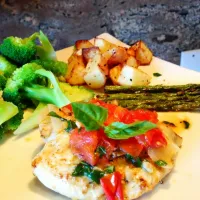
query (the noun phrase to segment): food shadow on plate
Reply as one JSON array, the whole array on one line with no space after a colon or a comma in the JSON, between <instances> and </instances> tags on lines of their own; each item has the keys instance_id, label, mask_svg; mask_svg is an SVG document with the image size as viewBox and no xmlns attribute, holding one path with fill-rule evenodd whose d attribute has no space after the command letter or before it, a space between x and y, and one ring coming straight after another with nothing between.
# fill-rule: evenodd
<instances>
[{"instance_id":1,"label":"food shadow on plate","mask_svg":"<svg viewBox=\"0 0 200 200\"><path fill-rule=\"evenodd\" d=\"M160 182L153 190L143 195L136 200L142 200L153 199L153 198L157 192L162 192L162 190L170 190L170 188L172 185L170 182L170 180L173 176L174 172L175 173L177 172L174 170L170 173L161 181Z\"/></svg>"},{"instance_id":2,"label":"food shadow on plate","mask_svg":"<svg viewBox=\"0 0 200 200\"><path fill-rule=\"evenodd\" d=\"M7 133L9 134L5 134L1 140L0 138L0 146L6 143L9 139L13 138L13 134L11 133Z\"/></svg>"},{"instance_id":3,"label":"food shadow on plate","mask_svg":"<svg viewBox=\"0 0 200 200\"><path fill-rule=\"evenodd\" d=\"M43 148L45 144L40 144L33 152L31 158L32 160L40 151L41 153L41 151Z\"/></svg>"},{"instance_id":4,"label":"food shadow on plate","mask_svg":"<svg viewBox=\"0 0 200 200\"><path fill-rule=\"evenodd\" d=\"M31 191L35 193L36 193L42 197L45 197L45 199L49 199L50 200L50 199L59 200L65 200L69 199L45 187L37 178L33 178L29 183L28 186Z\"/></svg>"},{"instance_id":5,"label":"food shadow on plate","mask_svg":"<svg viewBox=\"0 0 200 200\"><path fill-rule=\"evenodd\" d=\"M24 137L34 131L34 132L39 128L35 128L31 130L23 133L19 135L15 135L15 136L14 140L18 140Z\"/></svg>"}]
</instances>

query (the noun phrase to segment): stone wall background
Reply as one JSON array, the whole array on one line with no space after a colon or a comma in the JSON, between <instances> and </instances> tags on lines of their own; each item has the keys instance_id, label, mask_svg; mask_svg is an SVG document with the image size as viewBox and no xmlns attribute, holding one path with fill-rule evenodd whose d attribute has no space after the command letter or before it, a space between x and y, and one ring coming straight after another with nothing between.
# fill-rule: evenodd
<instances>
[{"instance_id":1,"label":"stone wall background","mask_svg":"<svg viewBox=\"0 0 200 200\"><path fill-rule=\"evenodd\" d=\"M155 55L162 58L177 64L180 62L180 52L192 49L196 49L200 48L200 0L123 0L38 0L0 0L0 42L5 37L12 35L23 37L27 36L38 30L42 30L47 34L56 50L61 49L73 44L78 39L88 39L106 31L128 44L133 44L136 40L141 39L145 41L153 51Z\"/></svg>"}]
</instances>

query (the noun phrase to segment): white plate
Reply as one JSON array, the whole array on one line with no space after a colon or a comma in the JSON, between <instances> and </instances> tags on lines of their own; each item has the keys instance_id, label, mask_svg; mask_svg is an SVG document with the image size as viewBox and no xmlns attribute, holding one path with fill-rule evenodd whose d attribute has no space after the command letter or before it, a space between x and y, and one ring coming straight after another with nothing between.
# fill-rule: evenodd
<instances>
[{"instance_id":1,"label":"white plate","mask_svg":"<svg viewBox=\"0 0 200 200\"><path fill-rule=\"evenodd\" d=\"M67 199L62 196L53 192L46 188L32 175L31 160L39 151L43 145L42 139L40 138L37 130L19 138L11 136L0 143L0 199L5 200L48 200L52 199L57 200L62 200ZM200 133L199 131L200 127L199 122L200 114L196 113L160 113L160 118L177 123L179 119L189 119L191 126L188 130L185 130L180 133L183 138L183 146L177 159L176 166L172 173L165 179L163 184L158 185L153 191L144 196L139 200L164 200L175 199L177 200L200 199L199 185L200 175L200 161L199 157L200 147ZM153 78L152 84L156 84L160 83L165 84L175 84L200 83L200 73L183 68L154 57L150 67L142 67L142 69L151 75L155 72L160 72L162 76ZM73 49L72 47L57 52L59 60L67 61ZM113 37L108 34L103 34L99 36L119 45L125 45Z\"/></svg>"}]
</instances>

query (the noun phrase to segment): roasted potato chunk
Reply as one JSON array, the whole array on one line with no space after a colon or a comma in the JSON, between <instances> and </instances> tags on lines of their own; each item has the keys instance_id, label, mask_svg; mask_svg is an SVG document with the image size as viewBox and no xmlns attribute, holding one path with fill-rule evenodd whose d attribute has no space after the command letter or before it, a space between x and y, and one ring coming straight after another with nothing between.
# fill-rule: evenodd
<instances>
[{"instance_id":1,"label":"roasted potato chunk","mask_svg":"<svg viewBox=\"0 0 200 200\"><path fill-rule=\"evenodd\" d=\"M131 47L127 49L127 53L130 57L131 56L135 57L135 53L136 55L134 48Z\"/></svg>"},{"instance_id":2,"label":"roasted potato chunk","mask_svg":"<svg viewBox=\"0 0 200 200\"><path fill-rule=\"evenodd\" d=\"M100 54L100 50L99 47L92 47L88 48L84 48L82 49L82 53L83 57L86 62L87 64L90 58L91 60L96 54Z\"/></svg>"},{"instance_id":3,"label":"roasted potato chunk","mask_svg":"<svg viewBox=\"0 0 200 200\"><path fill-rule=\"evenodd\" d=\"M139 41L137 42L131 47L134 51L135 49L135 55L136 59L139 63L141 65L146 65L150 64L151 61L153 57L153 55L151 51L145 44L143 41Z\"/></svg>"},{"instance_id":4,"label":"roasted potato chunk","mask_svg":"<svg viewBox=\"0 0 200 200\"><path fill-rule=\"evenodd\" d=\"M90 42L88 41L90 40L79 40L75 42L75 46L77 50L79 50L85 48L89 48L95 46Z\"/></svg>"},{"instance_id":5,"label":"roasted potato chunk","mask_svg":"<svg viewBox=\"0 0 200 200\"><path fill-rule=\"evenodd\" d=\"M116 66L111 69L110 68L109 75L109 76L112 81L114 85L119 85L118 80L118 78L120 74L122 69L122 65L118 65Z\"/></svg>"},{"instance_id":6,"label":"roasted potato chunk","mask_svg":"<svg viewBox=\"0 0 200 200\"><path fill-rule=\"evenodd\" d=\"M125 48L123 47L116 47L118 48L113 48L112 51L112 56L109 58L108 62L108 66L112 67L118 65L118 64L122 64L125 63L128 57L128 55Z\"/></svg>"},{"instance_id":7,"label":"roasted potato chunk","mask_svg":"<svg viewBox=\"0 0 200 200\"><path fill-rule=\"evenodd\" d=\"M89 61L90 60L94 58L97 54L100 55L101 53L99 49L99 47L93 47L89 48L83 49L82 50L83 57L86 63L86 65ZM101 57L101 62L99 63L99 67L102 69L106 76L107 74L108 76L109 71L107 63L107 61L102 55Z\"/></svg>"},{"instance_id":8,"label":"roasted potato chunk","mask_svg":"<svg viewBox=\"0 0 200 200\"><path fill-rule=\"evenodd\" d=\"M130 66L126 65L120 66L122 65L118 65L110 70L110 77L113 83L113 84L118 85L130 86L139 85L148 85L151 79L151 77L147 74L140 70Z\"/></svg>"},{"instance_id":9,"label":"roasted potato chunk","mask_svg":"<svg viewBox=\"0 0 200 200\"><path fill-rule=\"evenodd\" d=\"M102 61L102 56L100 54L96 54L93 58L94 59L90 59L86 67L86 72L84 78L85 81L88 86L94 89L98 89L104 86L106 82L106 76L102 69L100 68L100 64Z\"/></svg>"},{"instance_id":10,"label":"roasted potato chunk","mask_svg":"<svg viewBox=\"0 0 200 200\"><path fill-rule=\"evenodd\" d=\"M83 59L83 57L78 55L75 52L69 59L68 65L68 69L67 73L65 77L67 82L71 84L72 85L81 85L85 83L84 78L83 78L85 74L85 65Z\"/></svg>"},{"instance_id":11,"label":"roasted potato chunk","mask_svg":"<svg viewBox=\"0 0 200 200\"><path fill-rule=\"evenodd\" d=\"M127 65L133 67L138 68L139 65L135 57L131 56L129 56L126 62Z\"/></svg>"},{"instance_id":12,"label":"roasted potato chunk","mask_svg":"<svg viewBox=\"0 0 200 200\"><path fill-rule=\"evenodd\" d=\"M102 53L103 53L115 47L117 47L117 46L103 39L99 38L95 38L94 42L94 46L99 47L99 48L101 52Z\"/></svg>"}]
</instances>

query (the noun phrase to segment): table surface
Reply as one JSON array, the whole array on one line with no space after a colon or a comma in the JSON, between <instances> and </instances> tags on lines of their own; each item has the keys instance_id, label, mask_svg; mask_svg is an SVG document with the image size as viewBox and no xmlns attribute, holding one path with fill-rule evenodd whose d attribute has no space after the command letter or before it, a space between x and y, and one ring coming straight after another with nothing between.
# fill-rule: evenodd
<instances>
[{"instance_id":1,"label":"table surface","mask_svg":"<svg viewBox=\"0 0 200 200\"><path fill-rule=\"evenodd\" d=\"M144 40L152 50L156 56L177 64L180 64L180 52L193 49L200 49L200 42L199 38L200 32L200 7L199 0L133 0L122 0L118 1L112 0L103 0L99 1L93 0L72 1L58 0L57 1L51 0L32 0L28 1L24 0L0 0L0 41L7 36L14 35L24 37L29 35L38 30L42 30L47 34L56 50L64 48L73 44L78 39L88 39L100 34L100 33L107 32L129 45L140 39Z\"/></svg>"}]
</instances>

